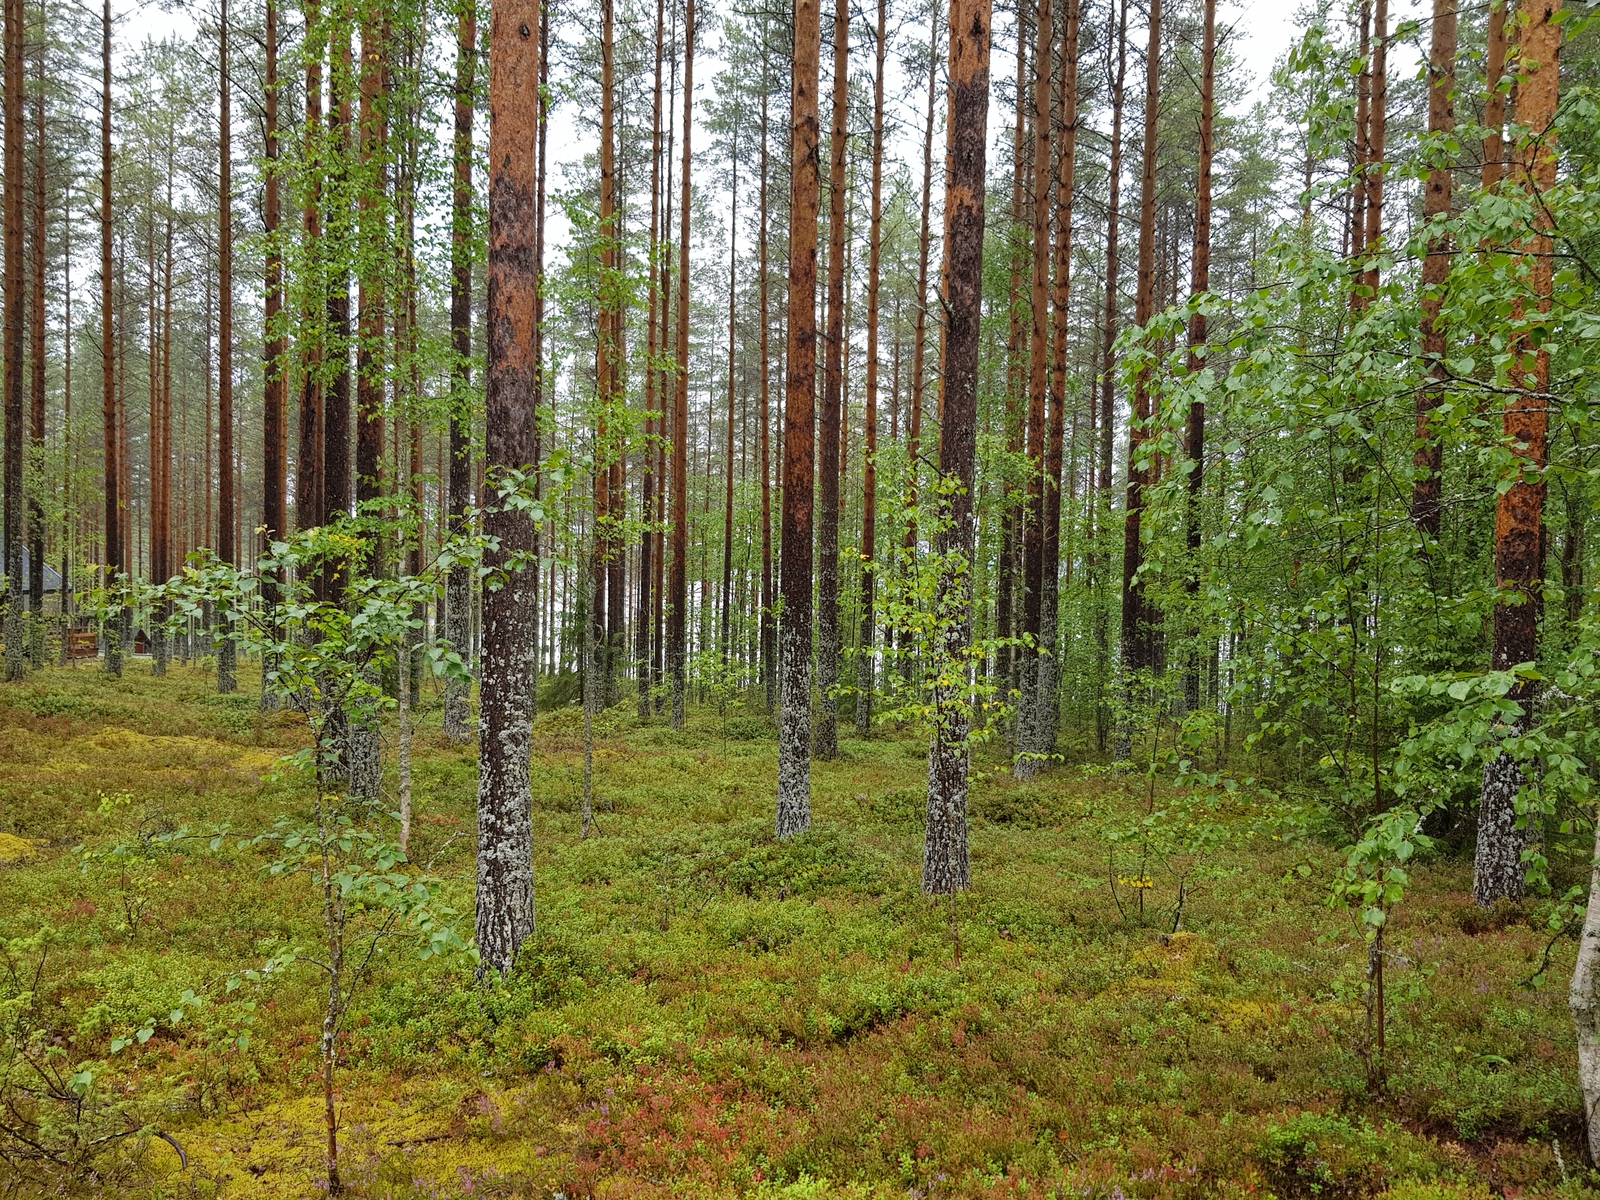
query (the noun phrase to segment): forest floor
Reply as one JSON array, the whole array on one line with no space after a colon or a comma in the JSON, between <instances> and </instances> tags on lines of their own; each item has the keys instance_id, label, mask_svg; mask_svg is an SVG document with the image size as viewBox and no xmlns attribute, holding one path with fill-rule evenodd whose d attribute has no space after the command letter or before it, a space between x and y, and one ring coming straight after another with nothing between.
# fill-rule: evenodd
<instances>
[{"instance_id":1,"label":"forest floor","mask_svg":"<svg viewBox=\"0 0 1600 1200\"><path fill-rule=\"evenodd\" d=\"M1389 933L1387 1091L1369 1093L1362 999L1366 949L1348 911L1325 903L1338 851L1331 842L1282 835L1281 817L1227 796L1196 807L1162 786L1154 811L1205 816L1192 840L1165 829L1166 852L1140 859L1145 780L1067 767L1020 786L991 760L977 764L971 836L973 887L953 905L918 894L925 743L889 728L813 768L813 831L781 845L771 835L776 745L769 719L743 704L695 710L682 734L613 709L600 720L597 835L579 839L580 720L573 708L540 716L534 736L533 812L539 929L510 984L485 994L462 953L420 960L403 937L380 949L354 1001L337 1076L344 1180L354 1196L1124 1197L1392 1195L1396 1200L1600 1195L1585 1169L1573 1034L1564 1003L1572 943L1557 944L1544 986L1525 988L1550 938L1531 910L1484 915L1470 905L1470 860L1446 854L1419 865ZM239 840L309 812L313 793L301 774L274 768L305 736L292 713L259 714L248 668L239 695L219 698L198 666L155 679L141 659L118 681L89 666L45 669L0 696L0 1011L10 1083L0 1102L0 1192L290 1198L324 1193L318 1047L323 976L304 962L228 989L283 947L319 948L321 901L306 877L266 871L274 852ZM415 863L428 864L463 936L471 935L475 755L441 742L435 713L417 742ZM49 1150L80 1165L73 1179L4 1132L20 1110L42 1120ZM61 1103L18 1093L20 1050L62 1074ZM1178 933L1172 933L1179 876L1187 889Z\"/></svg>"}]
</instances>

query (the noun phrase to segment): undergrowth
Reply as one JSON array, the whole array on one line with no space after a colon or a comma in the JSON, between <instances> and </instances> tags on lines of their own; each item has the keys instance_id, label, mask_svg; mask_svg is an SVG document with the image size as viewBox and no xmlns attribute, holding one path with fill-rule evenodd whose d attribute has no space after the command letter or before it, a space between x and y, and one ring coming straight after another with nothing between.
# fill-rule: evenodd
<instances>
[{"instance_id":1,"label":"undergrowth","mask_svg":"<svg viewBox=\"0 0 1600 1200\"><path fill-rule=\"evenodd\" d=\"M1420 865L1390 932L1388 1091L1369 1095L1362 1051L1363 940L1346 913L1323 903L1334 848L1290 836L1241 802L1210 815L1232 832L1119 867L1107 852L1146 800L1138 785L1065 767L1022 786L980 761L972 800L973 889L951 905L918 894L924 747L916 731L885 727L814 768L813 831L781 844L772 837L774 726L757 704L695 711L681 736L620 706L599 721L597 837L578 839L581 727L567 707L538 718L532 794L539 926L509 985L480 991L466 958L382 953L354 1004L343 1052L340 1116L349 1190L357 1196L758 1196L1394 1197L1398 1200L1589 1195L1571 1029L1559 984L1523 989L1549 937L1515 912L1482 919L1470 906L1470 862L1444 854ZM161 681L136 661L121 682L88 668L46 670L0 692L0 1003L6 1061L0 1109L0 1193L77 1195L279 1197L317 1192L317 977L310 969L261 970L276 954L316 945L317 906L304 880L265 874L265 853L240 842L309 804L305 781L275 765L302 737L292 713L260 714L247 671L241 697L215 698L206 672L176 667ZM475 758L438 738L436 710L418 737L412 854L471 932ZM1555 947L1549 979L1570 968L1570 945Z\"/></svg>"}]
</instances>

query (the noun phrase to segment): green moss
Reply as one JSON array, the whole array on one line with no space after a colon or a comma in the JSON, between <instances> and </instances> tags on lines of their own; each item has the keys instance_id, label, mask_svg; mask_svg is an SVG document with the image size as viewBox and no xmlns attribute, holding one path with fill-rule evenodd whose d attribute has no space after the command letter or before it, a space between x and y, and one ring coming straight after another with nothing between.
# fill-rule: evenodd
<instances>
[{"instance_id":1,"label":"green moss","mask_svg":"<svg viewBox=\"0 0 1600 1200\"><path fill-rule=\"evenodd\" d=\"M884 728L813 770L813 830L781 843L770 834L775 747L761 705L732 702L724 714L694 708L682 733L623 704L603 715L594 763L599 835L578 837L581 712L548 711L535 727L533 797L538 925L508 982L484 991L464 959L426 961L381 946L341 1040L341 1136L353 1195L399 1197L465 1194L812 1197L1063 1195L1151 1200L1244 1195L1480 1200L1489 1181L1533 1195L1584 1195L1571 1029L1561 989L1520 990L1545 940L1527 921L1462 922L1469 867L1446 857L1420 865L1391 933L1388 1096L1366 1095L1360 939L1322 901L1325 851L1257 835L1259 813L1229 808L1238 833L1223 848L1146 862L1145 914L1109 891L1106 831L1137 816L1142 798L1060 769L1024 786L981 757L972 815L973 888L952 903L918 893L926 747L915 731ZM31 856L0 855L0 928L16 970L0 988L2 1011L29 1015L10 1036L93 1078L84 1134L160 1128L191 1156L186 1174L166 1141L122 1138L96 1169L116 1169L116 1194L278 1197L316 1192L320 1151L316 1067L320 972L304 965L228 993L221 981L288 946L318 946L318 901L304 881L265 874L267 855L236 840L308 809L308 781L273 765L305 737L293 713L258 714L248 670L237 697L213 698L208 672L177 667L160 682L135 663L120 683L91 670L49 669L0 694L0 824ZM475 755L441 741L435 704L417 737L413 851L471 931ZM88 1173L33 1168L38 1186L91 1195ZM1182 933L1170 936L1178 875L1188 871ZM155 1016L149 1039L113 1055L111 1045ZM158 844L153 833L235 831ZM171 1020L187 988L207 1001ZM1549 977L1559 979L1571 947L1558 944Z\"/></svg>"}]
</instances>

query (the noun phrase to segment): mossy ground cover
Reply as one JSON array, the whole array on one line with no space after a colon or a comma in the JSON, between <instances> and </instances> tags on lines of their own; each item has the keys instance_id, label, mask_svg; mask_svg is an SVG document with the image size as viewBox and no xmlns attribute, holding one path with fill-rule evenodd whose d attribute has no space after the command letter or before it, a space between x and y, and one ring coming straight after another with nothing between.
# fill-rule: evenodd
<instances>
[{"instance_id":1,"label":"mossy ground cover","mask_svg":"<svg viewBox=\"0 0 1600 1200\"><path fill-rule=\"evenodd\" d=\"M844 742L840 761L813 765L813 832L780 845L770 835L776 739L758 708L697 709L681 734L614 709L599 722L597 837L579 839L580 722L572 708L542 715L535 730L533 795L539 929L508 986L483 992L463 956L420 960L399 942L378 954L350 1016L338 1083L345 1177L355 1196L784 1196L1369 1197L1421 1200L1588 1194L1572 1036L1560 983L1572 949L1558 944L1544 988L1526 989L1549 937L1517 911L1482 920L1470 906L1470 861L1445 855L1421 864L1390 934L1387 1095L1368 1095L1361 986L1366 950L1347 913L1324 904L1332 846L1272 836L1273 823L1241 801L1214 811L1238 836L1113 863L1108 835L1142 810L1142 785L1066 766L1025 787L981 761L973 799L973 888L953 905L918 894L923 743L912 729ZM45 670L0 691L0 936L11 940L0 996L10 1057L26 1024L34 1050L76 1078L50 1127L63 1167L11 1141L0 1192L276 1198L319 1194L322 1147L317 1073L321 978L303 963L229 991L224 981L289 946L317 949L320 909L306 880L265 873L268 852L205 836L225 826L242 837L309 809L310 786L273 765L305 736L292 713L259 714L248 669L237 697L216 697L199 667L154 680L141 660L118 682L91 668ZM415 863L427 864L471 934L475 756L440 741L434 719L417 740ZM1180 931L1171 933L1178 876L1187 878Z\"/></svg>"}]
</instances>

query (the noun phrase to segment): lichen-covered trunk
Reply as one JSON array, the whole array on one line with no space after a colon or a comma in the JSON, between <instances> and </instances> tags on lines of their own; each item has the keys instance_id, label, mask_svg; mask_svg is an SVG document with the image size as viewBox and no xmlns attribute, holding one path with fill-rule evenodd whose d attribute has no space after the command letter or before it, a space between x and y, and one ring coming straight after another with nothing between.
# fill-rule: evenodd
<instances>
[{"instance_id":1,"label":"lichen-covered trunk","mask_svg":"<svg viewBox=\"0 0 1600 1200\"><path fill-rule=\"evenodd\" d=\"M791 108L791 190L782 499L779 577L779 750L775 828L780 838L804 831L810 825L810 798L814 425L818 196L820 11L818 0L795 0Z\"/></svg>"},{"instance_id":2,"label":"lichen-covered trunk","mask_svg":"<svg viewBox=\"0 0 1600 1200\"><path fill-rule=\"evenodd\" d=\"M478 806L476 935L483 968L504 975L511 969L522 942L534 929L529 782L529 748L535 644L531 621L536 588L535 569L507 569L509 559L534 547L534 525L526 514L498 504L486 505L485 532L500 545L485 557L490 570L505 572L483 595L481 731ZM540 57L536 10L517 13L502 5L492 9L489 78L489 216L487 282L486 465L493 477L509 470L528 472L536 466L535 358L532 352L536 292L538 287L535 131L539 110Z\"/></svg>"},{"instance_id":3,"label":"lichen-covered trunk","mask_svg":"<svg viewBox=\"0 0 1600 1200\"><path fill-rule=\"evenodd\" d=\"M1533 233L1521 246L1527 258L1528 290L1537 319L1528 320L1526 299L1513 300L1511 319L1516 327L1508 347L1516 359L1510 380L1521 389L1507 403L1503 417L1503 436L1512 449L1512 461L1498 497L1495 516L1495 574L1498 593L1493 616L1492 669L1505 671L1538 658L1542 601L1544 472L1547 447L1549 358L1544 339L1528 327L1541 325L1550 312L1553 244L1547 210L1539 203ZM1518 13L1521 32L1517 120L1531 131L1521 150L1513 176L1531 195L1546 195L1556 182L1555 119L1559 94L1560 0L1532 0ZM1522 896L1525 887L1521 853L1528 834L1519 825L1514 805L1523 775L1519 763L1503 752L1486 763L1481 791L1473 893L1479 905ZM1523 709L1511 732L1523 733L1532 721L1536 692L1533 682L1520 682L1509 694Z\"/></svg>"},{"instance_id":4,"label":"lichen-covered trunk","mask_svg":"<svg viewBox=\"0 0 1600 1200\"><path fill-rule=\"evenodd\" d=\"M949 894L968 886L970 879L967 839L967 785L970 721L967 672L971 626L974 513L973 498L984 225L984 187L991 23L991 0L953 0L950 6L943 288L946 313L941 409L940 467L943 517L936 540L942 564L935 602L939 622L934 677L922 889L931 894Z\"/></svg>"}]
</instances>

